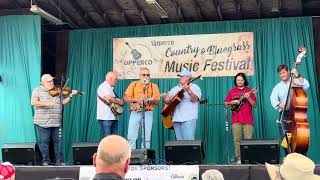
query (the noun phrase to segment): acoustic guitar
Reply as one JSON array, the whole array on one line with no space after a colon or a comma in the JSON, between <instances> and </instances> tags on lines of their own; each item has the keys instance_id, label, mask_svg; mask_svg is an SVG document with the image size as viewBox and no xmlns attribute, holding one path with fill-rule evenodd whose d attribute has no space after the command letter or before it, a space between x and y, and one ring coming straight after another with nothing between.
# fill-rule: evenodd
<instances>
[{"instance_id":1,"label":"acoustic guitar","mask_svg":"<svg viewBox=\"0 0 320 180\"><path fill-rule=\"evenodd\" d=\"M116 103L112 102L109 101L104 99L98 95L98 98L105 104L110 107L112 113L116 116L118 116L122 114L124 110L124 106L120 105Z\"/></svg>"},{"instance_id":2,"label":"acoustic guitar","mask_svg":"<svg viewBox=\"0 0 320 180\"><path fill-rule=\"evenodd\" d=\"M162 116L165 117L166 117L173 113L175 108L181 101L184 95L183 96L184 90L185 89L181 89L170 101L170 103L164 105L161 111ZM191 78L189 83L187 84L189 84L194 81L202 77L201 76L201 75L198 76L194 78Z\"/></svg>"},{"instance_id":3,"label":"acoustic guitar","mask_svg":"<svg viewBox=\"0 0 320 180\"><path fill-rule=\"evenodd\" d=\"M166 117L163 117L163 125L165 128L172 129L173 127L172 116L171 114ZM204 100L200 100L199 103L200 104L205 104L209 101L206 99L202 99Z\"/></svg>"},{"instance_id":4,"label":"acoustic guitar","mask_svg":"<svg viewBox=\"0 0 320 180\"><path fill-rule=\"evenodd\" d=\"M240 102L236 104L227 103L230 108L232 112L238 112L243 104L245 97L244 98L245 93L243 93L239 98L235 98L232 100L237 100ZM255 87L249 91L247 92L254 93L258 92L259 88L259 86L257 86Z\"/></svg>"}]
</instances>

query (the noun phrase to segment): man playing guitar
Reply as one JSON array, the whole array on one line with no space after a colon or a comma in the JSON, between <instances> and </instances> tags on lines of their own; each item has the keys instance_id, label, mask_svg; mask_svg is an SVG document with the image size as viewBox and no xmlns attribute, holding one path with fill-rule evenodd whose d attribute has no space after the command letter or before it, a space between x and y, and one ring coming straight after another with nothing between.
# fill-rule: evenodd
<instances>
[{"instance_id":1,"label":"man playing guitar","mask_svg":"<svg viewBox=\"0 0 320 180\"><path fill-rule=\"evenodd\" d=\"M97 92L97 119L100 125L101 138L103 138L109 135L114 134L118 134L118 120L116 119L116 115L111 108L112 108L110 104L115 103L122 106L124 105L124 100L117 97L113 89L117 82L118 73L114 72L109 72L106 74L105 81L101 84L99 86Z\"/></svg>"},{"instance_id":2,"label":"man playing guitar","mask_svg":"<svg viewBox=\"0 0 320 180\"><path fill-rule=\"evenodd\" d=\"M173 125L177 141L178 140L194 140L194 136L196 128L196 123L198 118L198 114L199 100L202 94L199 86L193 83L190 83L191 76L191 72L187 70L182 70L178 75L180 78L180 83L169 91L169 94L163 97L163 101L166 103L170 103L173 98L177 97L176 95L183 90L183 96L180 103L176 106L173 112L172 117Z\"/></svg>"}]
</instances>

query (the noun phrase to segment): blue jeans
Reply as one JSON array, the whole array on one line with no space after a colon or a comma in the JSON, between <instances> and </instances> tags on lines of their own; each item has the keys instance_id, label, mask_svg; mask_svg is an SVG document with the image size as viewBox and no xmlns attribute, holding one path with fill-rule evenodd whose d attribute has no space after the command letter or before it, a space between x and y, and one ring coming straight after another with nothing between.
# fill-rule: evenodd
<instances>
[{"instance_id":1,"label":"blue jeans","mask_svg":"<svg viewBox=\"0 0 320 180\"><path fill-rule=\"evenodd\" d=\"M116 120L99 120L98 118L98 121L100 125L100 127L101 139L109 135L114 134L118 134L118 121Z\"/></svg>"},{"instance_id":2,"label":"blue jeans","mask_svg":"<svg viewBox=\"0 0 320 180\"><path fill-rule=\"evenodd\" d=\"M196 123L197 119L192 119L192 120L181 122L174 122L173 124L176 137L176 140L194 140L194 138L196 127Z\"/></svg>"},{"instance_id":3,"label":"blue jeans","mask_svg":"<svg viewBox=\"0 0 320 180\"><path fill-rule=\"evenodd\" d=\"M132 149L136 149L136 141L138 137L139 129L141 122L142 116L142 112L132 111L130 115L129 123L128 128L128 133L127 137ZM146 148L150 148L151 136L152 127L153 121L153 111L146 111L145 114L145 133L146 139L145 137L146 143ZM143 147L143 141L144 137L142 137L142 143L141 147Z\"/></svg>"},{"instance_id":4,"label":"blue jeans","mask_svg":"<svg viewBox=\"0 0 320 180\"><path fill-rule=\"evenodd\" d=\"M62 149L62 138L61 136L60 150L60 154L59 151L59 127L54 127L44 128L40 126L36 125L36 127L38 135L38 142L39 148L41 152L43 160L43 162L50 162L49 149L49 144L51 135L53 140L54 146L55 155L56 159L56 162L64 162L64 158Z\"/></svg>"}]
</instances>

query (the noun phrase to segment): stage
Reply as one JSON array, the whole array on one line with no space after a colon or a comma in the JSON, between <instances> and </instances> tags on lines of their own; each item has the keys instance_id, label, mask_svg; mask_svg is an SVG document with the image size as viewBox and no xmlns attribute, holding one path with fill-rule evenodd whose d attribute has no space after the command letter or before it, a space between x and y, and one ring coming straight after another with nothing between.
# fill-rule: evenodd
<instances>
[{"instance_id":1,"label":"stage","mask_svg":"<svg viewBox=\"0 0 320 180\"><path fill-rule=\"evenodd\" d=\"M16 180L41 180L56 179L75 180L79 179L80 166L15 166L16 170ZM215 169L219 170L223 173L225 180L269 180L268 174L264 165L199 165L199 174L200 180L202 173L209 169ZM320 165L316 165L315 173L320 175ZM81 178L81 180L85 180L90 178ZM165 166L163 165L157 165L160 166ZM160 177L155 177L156 179ZM171 179L176 179L175 177Z\"/></svg>"}]
</instances>

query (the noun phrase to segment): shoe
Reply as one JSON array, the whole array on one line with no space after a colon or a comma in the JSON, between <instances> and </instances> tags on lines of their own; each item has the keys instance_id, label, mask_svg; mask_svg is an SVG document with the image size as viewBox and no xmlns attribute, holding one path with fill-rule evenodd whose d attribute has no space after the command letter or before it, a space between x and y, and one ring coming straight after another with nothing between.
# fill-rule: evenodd
<instances>
[{"instance_id":1,"label":"shoe","mask_svg":"<svg viewBox=\"0 0 320 180\"><path fill-rule=\"evenodd\" d=\"M42 166L49 166L49 163L48 162L44 162L43 161Z\"/></svg>"},{"instance_id":2,"label":"shoe","mask_svg":"<svg viewBox=\"0 0 320 180\"><path fill-rule=\"evenodd\" d=\"M67 165L63 162L56 162L56 164L54 165L59 166L65 166Z\"/></svg>"},{"instance_id":3,"label":"shoe","mask_svg":"<svg viewBox=\"0 0 320 180\"><path fill-rule=\"evenodd\" d=\"M237 165L240 165L241 163L240 159L239 161L238 159L236 162Z\"/></svg>"}]
</instances>

